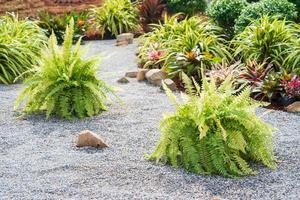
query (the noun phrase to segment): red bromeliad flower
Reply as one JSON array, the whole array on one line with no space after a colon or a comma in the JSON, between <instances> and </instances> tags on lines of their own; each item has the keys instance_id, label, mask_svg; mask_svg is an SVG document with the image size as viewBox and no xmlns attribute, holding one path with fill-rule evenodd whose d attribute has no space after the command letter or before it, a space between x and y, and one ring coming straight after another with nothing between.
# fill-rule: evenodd
<instances>
[{"instance_id":1,"label":"red bromeliad flower","mask_svg":"<svg viewBox=\"0 0 300 200\"><path fill-rule=\"evenodd\" d=\"M151 52L148 54L148 59L151 61L157 61L161 59L164 55L165 53L163 51L157 50L155 50Z\"/></svg>"},{"instance_id":2,"label":"red bromeliad flower","mask_svg":"<svg viewBox=\"0 0 300 200\"><path fill-rule=\"evenodd\" d=\"M295 97L300 97L300 77L296 76L292 76L294 77L289 81L285 83L284 82L286 93L289 95L291 95Z\"/></svg>"}]
</instances>

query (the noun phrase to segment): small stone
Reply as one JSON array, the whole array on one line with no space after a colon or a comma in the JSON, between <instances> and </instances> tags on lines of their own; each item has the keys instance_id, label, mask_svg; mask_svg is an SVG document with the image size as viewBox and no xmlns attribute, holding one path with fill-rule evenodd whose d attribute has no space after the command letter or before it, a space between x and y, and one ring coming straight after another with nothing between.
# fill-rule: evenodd
<instances>
[{"instance_id":1,"label":"small stone","mask_svg":"<svg viewBox=\"0 0 300 200\"><path fill-rule=\"evenodd\" d=\"M146 74L146 79L151 83L158 86L161 86L161 81L165 79L167 74L163 71L159 69L153 69L149 70Z\"/></svg>"},{"instance_id":2,"label":"small stone","mask_svg":"<svg viewBox=\"0 0 300 200\"><path fill-rule=\"evenodd\" d=\"M117 42L116 46L127 46L129 44L128 41L119 41L121 42Z\"/></svg>"},{"instance_id":3,"label":"small stone","mask_svg":"<svg viewBox=\"0 0 300 200\"><path fill-rule=\"evenodd\" d=\"M131 33L124 33L117 36L117 43L125 41L127 41L127 44L132 44L133 42L134 35Z\"/></svg>"},{"instance_id":4,"label":"small stone","mask_svg":"<svg viewBox=\"0 0 300 200\"><path fill-rule=\"evenodd\" d=\"M126 72L125 77L134 78L138 77L137 76L137 73L139 72L135 71L128 71L130 72Z\"/></svg>"},{"instance_id":5,"label":"small stone","mask_svg":"<svg viewBox=\"0 0 300 200\"><path fill-rule=\"evenodd\" d=\"M150 70L146 69L140 69L139 67L137 74L137 80L140 81L144 81L146 78L146 73Z\"/></svg>"},{"instance_id":6,"label":"small stone","mask_svg":"<svg viewBox=\"0 0 300 200\"><path fill-rule=\"evenodd\" d=\"M163 80L166 86L172 91L176 91L177 89L177 87L174 81L170 79L166 79L164 80Z\"/></svg>"},{"instance_id":7,"label":"small stone","mask_svg":"<svg viewBox=\"0 0 300 200\"><path fill-rule=\"evenodd\" d=\"M129 80L125 77L123 77L118 80L117 81L118 83L125 84L129 83Z\"/></svg>"},{"instance_id":8,"label":"small stone","mask_svg":"<svg viewBox=\"0 0 300 200\"><path fill-rule=\"evenodd\" d=\"M87 130L80 132L78 137L76 146L79 147L87 147L104 148L109 146L104 142L102 138L96 134L88 130Z\"/></svg>"},{"instance_id":9,"label":"small stone","mask_svg":"<svg viewBox=\"0 0 300 200\"><path fill-rule=\"evenodd\" d=\"M296 101L298 102L295 102L292 104L286 107L286 111L289 112L295 113L300 112L300 101Z\"/></svg>"}]
</instances>

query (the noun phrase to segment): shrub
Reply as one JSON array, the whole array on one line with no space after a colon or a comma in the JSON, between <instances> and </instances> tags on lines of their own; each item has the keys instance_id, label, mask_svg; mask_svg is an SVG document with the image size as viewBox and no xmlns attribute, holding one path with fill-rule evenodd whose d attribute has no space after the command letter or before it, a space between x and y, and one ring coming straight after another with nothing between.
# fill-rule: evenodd
<instances>
[{"instance_id":1,"label":"shrub","mask_svg":"<svg viewBox=\"0 0 300 200\"><path fill-rule=\"evenodd\" d=\"M131 0L105 0L103 7L94 7L91 11L91 15L94 21L97 25L101 32L101 36L104 37L104 34L108 34L114 36L116 36L122 33L135 30L138 26L138 19L137 14L138 12L136 6L129 1Z\"/></svg>"},{"instance_id":2,"label":"shrub","mask_svg":"<svg viewBox=\"0 0 300 200\"><path fill-rule=\"evenodd\" d=\"M37 25L35 22L27 20L19 20L17 16L11 15L7 15L0 18L0 83L9 84L14 82L15 78L19 76L32 67L35 63L40 54L40 49L45 45L46 37L43 32Z\"/></svg>"},{"instance_id":3,"label":"shrub","mask_svg":"<svg viewBox=\"0 0 300 200\"><path fill-rule=\"evenodd\" d=\"M272 19L266 16L265 16L260 19L255 21L250 25L242 32L236 36L232 42L235 50L235 55L242 59L243 61L252 60L257 60L258 62L262 62L266 60L271 63L273 63L277 68L282 67L285 60L290 51L292 51L294 43L297 37L297 29L293 23L288 23L284 20Z\"/></svg>"},{"instance_id":4,"label":"shrub","mask_svg":"<svg viewBox=\"0 0 300 200\"><path fill-rule=\"evenodd\" d=\"M217 22L218 25L224 28L228 31L232 32L233 31L236 19L239 17L242 11L248 4L246 0L214 0L210 5L208 10L208 14L213 20Z\"/></svg>"},{"instance_id":5,"label":"shrub","mask_svg":"<svg viewBox=\"0 0 300 200\"><path fill-rule=\"evenodd\" d=\"M236 32L240 32L243 31L246 26L250 24L252 20L255 20L260 18L264 15L274 16L279 19L294 20L296 19L297 15L296 9L294 4L291 3L286 0L262 0L258 2L251 4L242 11L241 14L237 20L235 28Z\"/></svg>"},{"instance_id":6,"label":"shrub","mask_svg":"<svg viewBox=\"0 0 300 200\"><path fill-rule=\"evenodd\" d=\"M68 14L66 13L62 16L49 14L48 12L40 12L38 16L39 18L38 25L45 30L47 37L48 35L49 38L53 31L55 35L59 44L62 44L64 39L65 31L66 28L69 23L71 18L75 20L74 26L74 30L73 43L77 42L79 38L84 37L86 29L87 23L87 13L85 12L78 14L76 12L72 12Z\"/></svg>"},{"instance_id":7,"label":"shrub","mask_svg":"<svg viewBox=\"0 0 300 200\"><path fill-rule=\"evenodd\" d=\"M41 111L46 111L47 118L54 115L69 119L73 117L84 118L82 117L97 115L101 110L105 110L108 108L106 104L109 99L106 92L112 92L112 89L102 81L96 77L96 68L97 58L91 58L84 60L82 57L82 52L80 49L80 39L77 43L73 50L72 46L72 42L74 22L72 19L70 24L67 28L64 42L62 48L58 48L56 38L54 34L52 34L49 40L49 47L45 49L39 62L39 66L33 69L34 75L25 80L26 87L18 98L15 106L18 107L23 99L26 99L26 103L23 110L25 113L29 113Z\"/></svg>"},{"instance_id":8,"label":"shrub","mask_svg":"<svg viewBox=\"0 0 300 200\"><path fill-rule=\"evenodd\" d=\"M143 0L139 6L139 10L140 20L144 31L147 32L149 32L153 29L148 25L153 24L158 24L162 19L162 14L167 5L163 4L162 3L161 5L160 0Z\"/></svg>"},{"instance_id":9,"label":"shrub","mask_svg":"<svg viewBox=\"0 0 300 200\"><path fill-rule=\"evenodd\" d=\"M191 172L199 174L217 174L229 177L251 175L256 173L249 166L248 161L261 162L265 165L271 168L275 167L272 145L272 128L257 117L255 113L258 103L253 101L249 96L250 92L249 88L242 91L239 95L235 96L230 77L225 80L221 86L217 88L213 80L209 84L205 78L203 81L203 88L200 92L200 88L194 80L196 91L192 86L192 81L185 75L183 75L187 90L189 95L184 97L183 103L180 103L170 90L164 87L167 94L176 107L176 112L165 116L160 125L161 137L155 150L148 158L164 164L169 164L175 167L181 167Z\"/></svg>"},{"instance_id":10,"label":"shrub","mask_svg":"<svg viewBox=\"0 0 300 200\"><path fill-rule=\"evenodd\" d=\"M168 10L173 13L177 13L181 12L191 16L199 12L205 12L205 11L207 7L207 0L168 0Z\"/></svg>"},{"instance_id":11,"label":"shrub","mask_svg":"<svg viewBox=\"0 0 300 200\"><path fill-rule=\"evenodd\" d=\"M219 35L220 28L212 25L208 22L198 17L187 18L181 21L177 20L176 16L174 16L169 19L165 18L165 23L156 26L153 32L147 34L142 37L142 45L139 51L140 64L146 68L156 68L157 66L162 67L168 72L170 76L175 77L182 71L186 73L190 76L194 76L197 80L201 80L200 69L203 68L209 68L211 64L221 61L221 58L227 59L231 59L231 55L224 44L225 40ZM154 51L159 51L164 52L160 59L155 62L149 61L148 54Z\"/></svg>"},{"instance_id":12,"label":"shrub","mask_svg":"<svg viewBox=\"0 0 300 200\"><path fill-rule=\"evenodd\" d=\"M300 0L290 0L288 1L296 5L296 7L298 14L298 22L300 19Z\"/></svg>"}]
</instances>

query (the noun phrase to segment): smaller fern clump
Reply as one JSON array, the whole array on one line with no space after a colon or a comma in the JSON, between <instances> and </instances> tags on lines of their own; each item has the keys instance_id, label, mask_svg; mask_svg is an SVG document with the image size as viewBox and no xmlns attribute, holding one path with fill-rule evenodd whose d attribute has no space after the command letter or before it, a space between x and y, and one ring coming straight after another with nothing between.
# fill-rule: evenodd
<instances>
[{"instance_id":1,"label":"smaller fern clump","mask_svg":"<svg viewBox=\"0 0 300 200\"><path fill-rule=\"evenodd\" d=\"M176 106L176 112L165 116L160 125L161 137L155 151L148 158L164 164L169 164L175 167L181 167L191 172L199 174L217 174L229 177L236 177L250 175L257 173L249 166L249 161L260 162L271 168L275 168L275 160L272 148L272 133L273 129L256 116L255 109L260 105L250 98L250 92L249 88L244 90L238 95L234 95L236 92L233 87L229 76L218 88L213 80L209 83L205 77L203 80L203 86L202 91L196 81L188 79L187 75L183 74L183 78L188 94L182 94L183 102L179 102L176 96L166 87L165 88L167 95ZM195 88L191 85L195 84Z\"/></svg>"},{"instance_id":2,"label":"smaller fern clump","mask_svg":"<svg viewBox=\"0 0 300 200\"><path fill-rule=\"evenodd\" d=\"M68 119L75 117L81 118L98 114L102 110L106 110L109 99L107 95L108 92L112 92L112 89L101 80L96 77L96 66L98 59L96 58L82 59L83 53L80 49L80 39L74 48L72 48L72 44L74 21L71 20L70 24L66 29L66 33L63 45L60 49L57 44L57 39L53 33L50 37L48 47L43 52L38 66L33 69L34 74L25 80L26 87L17 100L16 105L18 108L22 100L26 99L26 103L24 109L23 109L25 113L29 113L41 111L46 111L47 118L52 115L56 115Z\"/></svg>"}]
</instances>

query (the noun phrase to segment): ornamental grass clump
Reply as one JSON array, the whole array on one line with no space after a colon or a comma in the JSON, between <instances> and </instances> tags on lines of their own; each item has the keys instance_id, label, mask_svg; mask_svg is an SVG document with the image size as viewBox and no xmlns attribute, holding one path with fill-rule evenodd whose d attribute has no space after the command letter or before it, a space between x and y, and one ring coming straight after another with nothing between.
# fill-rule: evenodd
<instances>
[{"instance_id":1,"label":"ornamental grass clump","mask_svg":"<svg viewBox=\"0 0 300 200\"><path fill-rule=\"evenodd\" d=\"M32 70L34 74L26 79L25 82L26 87L18 98L16 104L17 108L24 99L26 102L23 111L26 113L30 113L42 111L46 111L47 118L54 115L64 118L70 119L74 117L80 118L89 117L100 113L99 112L108 108L107 104L110 100L107 94L114 91L102 81L96 77L96 67L98 60L96 57L87 59L83 59L83 53L80 47L80 39L73 49L72 44L74 21L71 20L70 24L66 29L66 33L63 45L60 49L57 44L57 40L54 34L51 35L49 41L48 48L44 50L37 66Z\"/></svg>"},{"instance_id":2,"label":"ornamental grass clump","mask_svg":"<svg viewBox=\"0 0 300 200\"><path fill-rule=\"evenodd\" d=\"M40 50L44 45L47 39L43 31L38 26L35 22L27 20L19 20L18 17L12 14L10 14L0 18L0 84L10 84L14 82L15 78L19 76L32 67L40 55Z\"/></svg>"},{"instance_id":3,"label":"ornamental grass clump","mask_svg":"<svg viewBox=\"0 0 300 200\"><path fill-rule=\"evenodd\" d=\"M105 0L103 6L99 7L95 7L91 9L91 16L94 21L98 27L100 31L102 38L106 35L110 34L110 36L116 36L122 33L131 31L135 31L138 27L138 10L135 4L128 0Z\"/></svg>"},{"instance_id":4,"label":"ornamental grass clump","mask_svg":"<svg viewBox=\"0 0 300 200\"><path fill-rule=\"evenodd\" d=\"M229 76L218 88L213 80L209 83L205 77L203 80L202 90L195 80L191 81L184 73L183 78L188 95L182 93L182 102L166 87L164 87L169 98L176 105L176 111L165 116L160 125L161 137L155 150L149 157L150 160L155 160L160 163L169 164L176 168L179 167L191 172L199 174L215 174L222 175L226 177L237 177L256 174L249 164L251 162L260 162L273 170L276 166L272 148L272 127L264 122L256 115L255 110L260 104L250 98L250 88L246 89L236 95L237 91L233 89L231 79Z\"/></svg>"}]
</instances>

